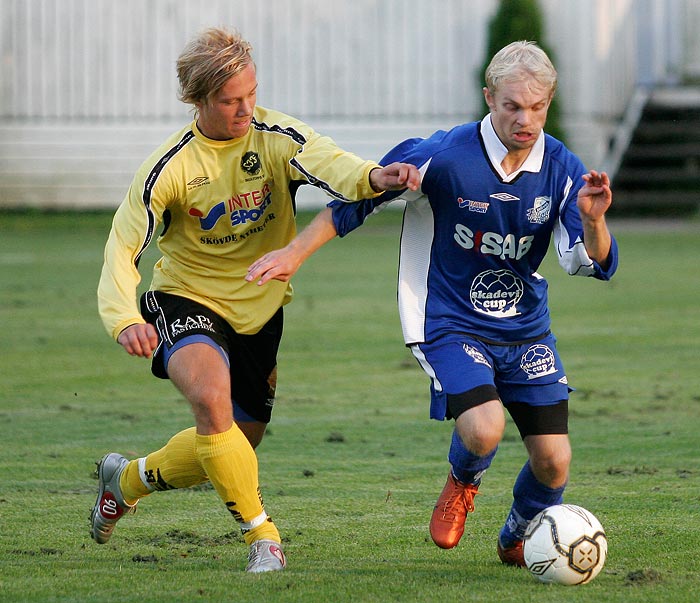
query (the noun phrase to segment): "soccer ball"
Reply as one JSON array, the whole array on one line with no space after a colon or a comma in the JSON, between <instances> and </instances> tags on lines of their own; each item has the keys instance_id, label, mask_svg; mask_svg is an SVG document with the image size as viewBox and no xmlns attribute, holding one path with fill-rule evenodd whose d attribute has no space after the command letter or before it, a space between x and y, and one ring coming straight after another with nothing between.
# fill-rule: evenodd
<instances>
[{"instance_id":1,"label":"soccer ball","mask_svg":"<svg viewBox=\"0 0 700 603\"><path fill-rule=\"evenodd\" d=\"M607 541L603 527L594 515L582 507L568 504L562 504L549 507L534 517L528 525L524 537L524 559L529 572L542 582L569 585L582 584L591 581L603 568L607 554Z\"/></svg>"}]
</instances>

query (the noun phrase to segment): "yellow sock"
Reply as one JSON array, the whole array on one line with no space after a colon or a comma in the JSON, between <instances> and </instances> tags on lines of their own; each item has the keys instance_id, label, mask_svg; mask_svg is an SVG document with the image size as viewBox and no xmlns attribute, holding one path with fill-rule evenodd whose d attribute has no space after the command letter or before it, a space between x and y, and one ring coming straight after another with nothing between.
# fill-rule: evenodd
<instances>
[{"instance_id":1,"label":"yellow sock","mask_svg":"<svg viewBox=\"0 0 700 603\"><path fill-rule=\"evenodd\" d=\"M126 503L133 506L141 498L151 493L153 489L147 487L140 477L139 463L144 459L133 459L125 468L120 477L120 488Z\"/></svg>"},{"instance_id":2,"label":"yellow sock","mask_svg":"<svg viewBox=\"0 0 700 603\"><path fill-rule=\"evenodd\" d=\"M154 491L158 491L190 487L207 481L208 477L195 453L196 429L192 427L173 436L163 448L150 454L146 457L131 461L127 466L120 479L120 486L127 504L134 504L139 499Z\"/></svg>"},{"instance_id":3,"label":"yellow sock","mask_svg":"<svg viewBox=\"0 0 700 603\"><path fill-rule=\"evenodd\" d=\"M257 458L249 442L239 428L234 424L227 432L211 435L196 435L196 452L200 462L217 492L241 527L245 541L249 544L263 538L281 542L277 528L265 512L258 482L258 467Z\"/></svg>"}]
</instances>

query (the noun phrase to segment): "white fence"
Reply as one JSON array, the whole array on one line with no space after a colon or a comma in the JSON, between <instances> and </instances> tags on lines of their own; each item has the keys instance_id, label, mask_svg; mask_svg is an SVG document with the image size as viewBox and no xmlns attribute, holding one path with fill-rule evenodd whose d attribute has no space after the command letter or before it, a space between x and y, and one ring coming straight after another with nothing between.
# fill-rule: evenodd
<instances>
[{"instance_id":1,"label":"white fence","mask_svg":"<svg viewBox=\"0 0 700 603\"><path fill-rule=\"evenodd\" d=\"M157 144L174 123L188 119L188 108L177 100L175 61L186 40L203 27L217 25L235 26L253 43L260 81L259 103L300 116L350 149L375 159L407 131L410 136L481 116L480 73L486 41L486 25L498 3L493 0L173 0L0 0L0 205L113 205L119 201L134 168L145 155L143 144ZM570 145L591 165L598 165L638 83L666 83L700 75L700 46L695 32L700 28L700 2L693 0L539 0L546 18L546 35L560 73L560 93ZM116 158L114 162L88 162L93 155ZM72 182L73 190L61 189L61 182ZM85 151L101 144L102 152ZM112 140L115 150L104 147Z\"/></svg>"},{"instance_id":2,"label":"white fence","mask_svg":"<svg viewBox=\"0 0 700 603\"><path fill-rule=\"evenodd\" d=\"M485 23L494 1L465 2L458 0L419 2L408 0L333 0L260 0L256 2L229 0L119 0L1 0L2 27L0 46L3 58L0 97L0 114L4 117L38 117L83 118L181 117L186 110L176 99L175 61L187 39L201 28L214 25L235 26L253 43L261 84L258 101L294 114L351 117L361 116L463 114L473 108L476 95L476 67L482 56Z\"/></svg>"}]
</instances>

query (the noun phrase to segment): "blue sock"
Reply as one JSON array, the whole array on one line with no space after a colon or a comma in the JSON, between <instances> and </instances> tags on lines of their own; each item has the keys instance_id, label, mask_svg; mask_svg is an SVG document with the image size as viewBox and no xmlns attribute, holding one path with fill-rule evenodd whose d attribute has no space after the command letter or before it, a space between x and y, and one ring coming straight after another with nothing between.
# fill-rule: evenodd
<instances>
[{"instance_id":1,"label":"blue sock","mask_svg":"<svg viewBox=\"0 0 700 603\"><path fill-rule=\"evenodd\" d=\"M452 435L452 440L450 449L448 459L452 467L452 473L456 479L465 484L472 484L479 485L483 474L490 465L496 453L497 448L490 453L484 456L478 456L468 450L455 430Z\"/></svg>"},{"instance_id":2,"label":"blue sock","mask_svg":"<svg viewBox=\"0 0 700 603\"><path fill-rule=\"evenodd\" d=\"M524 466L517 478L513 488L514 501L505 523L499 534L499 541L503 547L513 546L514 542L523 539L525 530L530 520L541 511L550 506L562 503L565 486L553 489L546 486L538 481L532 471L528 460Z\"/></svg>"}]
</instances>

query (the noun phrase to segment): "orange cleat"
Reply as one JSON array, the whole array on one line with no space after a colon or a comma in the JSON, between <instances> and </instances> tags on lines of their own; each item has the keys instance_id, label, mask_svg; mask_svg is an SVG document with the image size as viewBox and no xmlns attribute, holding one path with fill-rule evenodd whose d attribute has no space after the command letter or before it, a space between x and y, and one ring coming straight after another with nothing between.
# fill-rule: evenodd
<instances>
[{"instance_id":1,"label":"orange cleat","mask_svg":"<svg viewBox=\"0 0 700 603\"><path fill-rule=\"evenodd\" d=\"M503 547L499 538L497 547L497 551L499 558L503 564L520 567L527 567L524 559L523 542L522 540L516 542L512 545L508 547Z\"/></svg>"},{"instance_id":2,"label":"orange cleat","mask_svg":"<svg viewBox=\"0 0 700 603\"><path fill-rule=\"evenodd\" d=\"M473 499L478 492L478 486L473 484L464 484L460 482L450 473L443 489L434 508L430 523L430 534L435 544L439 547L445 549L450 549L456 546L463 535L467 514L474 511Z\"/></svg>"}]
</instances>

